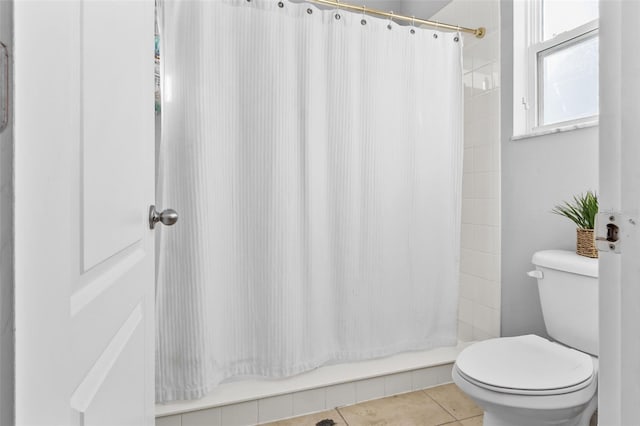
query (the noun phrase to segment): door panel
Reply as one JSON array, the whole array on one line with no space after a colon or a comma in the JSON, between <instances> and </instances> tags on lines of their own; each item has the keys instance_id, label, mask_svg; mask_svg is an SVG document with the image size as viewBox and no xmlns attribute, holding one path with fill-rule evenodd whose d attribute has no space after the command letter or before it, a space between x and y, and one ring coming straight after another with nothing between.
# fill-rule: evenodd
<instances>
[{"instance_id":1,"label":"door panel","mask_svg":"<svg viewBox=\"0 0 640 426\"><path fill-rule=\"evenodd\" d=\"M153 91L153 79L149 82L143 73L147 72L154 53L149 42L148 5L144 2L88 1L83 3L82 12L82 89L83 131L82 146L84 159L82 188L83 206L83 271L88 270L121 250L142 239L144 230L140 226L140 220L144 218L138 205L142 197L144 181L140 179L140 164L149 153L138 144L153 123L153 115L140 115L141 101L149 108L153 107L152 100L148 100L148 94Z\"/></svg>"},{"instance_id":2,"label":"door panel","mask_svg":"<svg viewBox=\"0 0 640 426\"><path fill-rule=\"evenodd\" d=\"M16 424L43 425L153 425L154 418L154 234L148 225L148 208L154 201L154 0L122 1L94 0L15 2L14 27L16 46L16 136L15 172L16 180Z\"/></svg>"},{"instance_id":3,"label":"door panel","mask_svg":"<svg viewBox=\"0 0 640 426\"><path fill-rule=\"evenodd\" d=\"M131 284L125 276L134 281L143 282L145 276L148 272L145 262L146 256L142 250L137 249L118 262L114 262L116 267L105 273L72 296L71 307L72 322L71 345L74 349L73 358L72 382L77 386L102 352L115 337L118 331L136 306L144 303L145 294L142 288ZM73 301L82 297L87 303L81 306ZM93 293L88 295L88 289Z\"/></svg>"},{"instance_id":4,"label":"door panel","mask_svg":"<svg viewBox=\"0 0 640 426\"><path fill-rule=\"evenodd\" d=\"M145 370L139 367L144 363L144 329L142 304L138 304L134 309L108 344L72 395L71 400L71 407L80 414L80 425L86 426L95 425L145 425L145 412L144 390L145 380ZM118 401L117 407L113 401Z\"/></svg>"}]
</instances>

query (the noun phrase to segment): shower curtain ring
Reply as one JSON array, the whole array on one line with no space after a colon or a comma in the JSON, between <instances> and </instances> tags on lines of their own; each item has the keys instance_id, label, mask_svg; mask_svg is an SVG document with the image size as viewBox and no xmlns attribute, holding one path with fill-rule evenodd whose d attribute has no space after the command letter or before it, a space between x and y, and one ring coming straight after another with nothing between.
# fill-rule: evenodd
<instances>
[{"instance_id":1,"label":"shower curtain ring","mask_svg":"<svg viewBox=\"0 0 640 426\"><path fill-rule=\"evenodd\" d=\"M434 20L435 26L436 28L440 28L440 26L439 22ZM435 39L439 38L438 37L438 34L434 32L433 37Z\"/></svg>"},{"instance_id":2,"label":"shower curtain ring","mask_svg":"<svg viewBox=\"0 0 640 426\"><path fill-rule=\"evenodd\" d=\"M393 22L393 18L394 14L393 10L391 10L388 19L387 29L390 30L392 29L392 27L391 23Z\"/></svg>"},{"instance_id":3,"label":"shower curtain ring","mask_svg":"<svg viewBox=\"0 0 640 426\"><path fill-rule=\"evenodd\" d=\"M460 38L459 38L461 33L460 32L460 27L461 29L460 25L457 25L457 33L454 37L454 42L458 42Z\"/></svg>"},{"instance_id":4,"label":"shower curtain ring","mask_svg":"<svg viewBox=\"0 0 640 426\"><path fill-rule=\"evenodd\" d=\"M410 32L411 34L415 34L415 17L416 16L412 15L411 23L411 27Z\"/></svg>"},{"instance_id":5,"label":"shower curtain ring","mask_svg":"<svg viewBox=\"0 0 640 426\"><path fill-rule=\"evenodd\" d=\"M336 10L335 8L336 14L335 12L334 17L336 20L340 20L341 18L341 16L339 12L340 10L340 0L336 0Z\"/></svg>"},{"instance_id":6,"label":"shower curtain ring","mask_svg":"<svg viewBox=\"0 0 640 426\"><path fill-rule=\"evenodd\" d=\"M361 21L360 21L363 26L367 24L367 22L365 18L366 14L366 5L363 5L362 8L362 16Z\"/></svg>"}]
</instances>

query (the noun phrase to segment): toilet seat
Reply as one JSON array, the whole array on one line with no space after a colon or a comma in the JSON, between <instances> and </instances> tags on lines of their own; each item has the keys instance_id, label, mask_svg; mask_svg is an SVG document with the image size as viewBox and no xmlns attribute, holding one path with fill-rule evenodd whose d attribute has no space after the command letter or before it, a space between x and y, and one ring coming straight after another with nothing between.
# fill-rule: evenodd
<instances>
[{"instance_id":1,"label":"toilet seat","mask_svg":"<svg viewBox=\"0 0 640 426\"><path fill-rule=\"evenodd\" d=\"M492 339L477 343L463 350L456 361L456 371L467 381L477 386L500 393L523 395L558 395L577 391L590 385L595 379L596 374L592 358L586 354L534 335L527 335L515 337Z\"/></svg>"},{"instance_id":2,"label":"toilet seat","mask_svg":"<svg viewBox=\"0 0 640 426\"><path fill-rule=\"evenodd\" d=\"M581 383L568 387L564 388L540 390L517 389L494 386L478 381L468 376L456 367L456 371L463 379L476 386L499 393L529 396L527 395L536 396L549 396L560 395L575 392L583 389L591 385L595 378L594 376L593 376Z\"/></svg>"}]
</instances>

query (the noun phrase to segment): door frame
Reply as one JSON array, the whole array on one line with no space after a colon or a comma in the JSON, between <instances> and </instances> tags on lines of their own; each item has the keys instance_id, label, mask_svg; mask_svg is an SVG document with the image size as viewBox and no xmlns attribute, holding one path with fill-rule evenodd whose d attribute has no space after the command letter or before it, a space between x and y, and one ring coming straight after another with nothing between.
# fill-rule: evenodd
<instances>
[{"instance_id":1,"label":"door frame","mask_svg":"<svg viewBox=\"0 0 640 426\"><path fill-rule=\"evenodd\" d=\"M9 117L8 125L0 134L0 240L2 249L0 253L0 425L9 425L14 423L14 363L15 359L14 342L14 322L13 239L13 116L12 110L13 100L12 92L13 88L12 79L13 69L12 65L13 55L13 0L8 1L0 1L0 42L4 43L8 49L9 59L9 91L8 95ZM0 81L0 85L4 85L5 81Z\"/></svg>"}]
</instances>

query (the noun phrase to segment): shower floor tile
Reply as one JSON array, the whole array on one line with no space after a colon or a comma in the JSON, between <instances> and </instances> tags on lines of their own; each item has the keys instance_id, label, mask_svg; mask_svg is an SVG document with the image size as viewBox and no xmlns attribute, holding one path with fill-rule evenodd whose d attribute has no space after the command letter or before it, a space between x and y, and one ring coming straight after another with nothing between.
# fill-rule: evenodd
<instances>
[{"instance_id":1,"label":"shower floor tile","mask_svg":"<svg viewBox=\"0 0 640 426\"><path fill-rule=\"evenodd\" d=\"M448 384L428 389L406 393L337 408L332 410L305 416L298 417L267 424L270 426L329 426L331 422L319 423L323 420L333 420L335 425L346 426L438 426L442 425L455 426L482 426L482 410L477 406L453 384Z\"/></svg>"}]
</instances>

